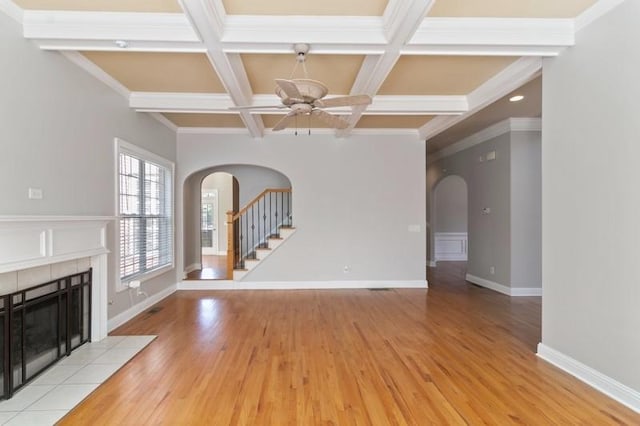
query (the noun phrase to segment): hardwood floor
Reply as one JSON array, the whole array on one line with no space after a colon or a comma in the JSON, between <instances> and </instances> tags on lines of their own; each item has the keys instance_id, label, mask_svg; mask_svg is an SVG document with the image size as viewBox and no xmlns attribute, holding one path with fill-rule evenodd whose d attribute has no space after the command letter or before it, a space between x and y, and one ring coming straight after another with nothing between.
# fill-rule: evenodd
<instances>
[{"instance_id":1,"label":"hardwood floor","mask_svg":"<svg viewBox=\"0 0 640 426\"><path fill-rule=\"evenodd\" d=\"M223 280L227 279L226 275L227 269L226 260L227 262L227 256L213 255L202 255L202 269L193 271L187 274L187 280Z\"/></svg>"},{"instance_id":2,"label":"hardwood floor","mask_svg":"<svg viewBox=\"0 0 640 426\"><path fill-rule=\"evenodd\" d=\"M464 282L464 264L446 262L429 273L430 288L380 291L350 290L178 292L159 304L162 309L155 314L145 313L118 329L115 334L158 334L158 338L63 419L60 424L154 424L269 425L432 424L552 424L573 425L640 424L640 416L535 356L535 347L540 339L540 298L511 298Z\"/></svg>"}]
</instances>

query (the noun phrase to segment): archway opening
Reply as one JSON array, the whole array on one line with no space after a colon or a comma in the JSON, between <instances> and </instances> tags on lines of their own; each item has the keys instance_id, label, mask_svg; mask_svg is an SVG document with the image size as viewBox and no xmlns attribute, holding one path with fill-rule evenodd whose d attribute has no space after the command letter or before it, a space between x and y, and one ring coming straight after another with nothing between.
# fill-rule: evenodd
<instances>
[{"instance_id":1,"label":"archway opening","mask_svg":"<svg viewBox=\"0 0 640 426\"><path fill-rule=\"evenodd\" d=\"M466 263L468 259L468 195L467 184L462 177L455 175L449 175L440 180L434 190L434 219L433 223L434 239L434 261L439 262L453 262L447 266L466 270Z\"/></svg>"},{"instance_id":2,"label":"archway opening","mask_svg":"<svg viewBox=\"0 0 640 426\"><path fill-rule=\"evenodd\" d=\"M291 182L286 176L275 170L260 166L231 164L214 166L195 172L185 179L183 187L184 211L183 209L184 276L189 280L224 280L229 278L234 267L229 267L229 237L235 242L230 248L233 255L237 249L238 232L229 235L229 229L236 231L235 227L229 227L227 223L228 218L227 213L232 212L232 216L241 213L246 205L253 202L256 197L268 188L291 188ZM236 255L230 257L236 259Z\"/></svg>"}]
</instances>

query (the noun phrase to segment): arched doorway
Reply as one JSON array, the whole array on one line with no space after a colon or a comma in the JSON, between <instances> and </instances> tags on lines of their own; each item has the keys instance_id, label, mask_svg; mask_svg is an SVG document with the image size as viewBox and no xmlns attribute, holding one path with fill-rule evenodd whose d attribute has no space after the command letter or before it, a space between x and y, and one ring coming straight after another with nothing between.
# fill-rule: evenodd
<instances>
[{"instance_id":1,"label":"arched doorway","mask_svg":"<svg viewBox=\"0 0 640 426\"><path fill-rule=\"evenodd\" d=\"M268 188L291 188L291 181L283 174L275 170L261 166L230 164L210 167L193 173L186 178L183 185L183 243L184 275L187 280L224 280L229 278L227 253L229 236L227 222L227 212L240 212L260 194ZM255 242L260 243L256 237Z\"/></svg>"},{"instance_id":2,"label":"arched doorway","mask_svg":"<svg viewBox=\"0 0 640 426\"><path fill-rule=\"evenodd\" d=\"M449 175L440 180L434 190L434 218L433 222L434 242L434 260L438 262L447 261L466 262L468 253L468 197L467 184L462 177L455 175Z\"/></svg>"}]
</instances>

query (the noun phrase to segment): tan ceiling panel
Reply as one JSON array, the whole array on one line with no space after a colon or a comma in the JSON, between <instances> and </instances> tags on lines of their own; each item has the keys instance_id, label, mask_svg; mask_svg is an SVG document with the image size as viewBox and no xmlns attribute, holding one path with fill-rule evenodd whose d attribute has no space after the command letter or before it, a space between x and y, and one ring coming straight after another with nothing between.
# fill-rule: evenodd
<instances>
[{"instance_id":1,"label":"tan ceiling panel","mask_svg":"<svg viewBox=\"0 0 640 426\"><path fill-rule=\"evenodd\" d=\"M182 127L203 127L226 128L241 128L245 126L239 114L207 114L199 113L195 114L189 113L163 113L163 115L177 126Z\"/></svg>"},{"instance_id":2,"label":"tan ceiling panel","mask_svg":"<svg viewBox=\"0 0 640 426\"><path fill-rule=\"evenodd\" d=\"M85 56L126 87L132 91L169 92L218 93L226 93L224 88L211 65L206 55L202 53L165 53L133 52L84 52Z\"/></svg>"},{"instance_id":3,"label":"tan ceiling panel","mask_svg":"<svg viewBox=\"0 0 640 426\"><path fill-rule=\"evenodd\" d=\"M478 87L488 79L496 74L519 58L513 57L461 56L402 56L384 82L378 94L383 95L466 95Z\"/></svg>"},{"instance_id":4,"label":"tan ceiling panel","mask_svg":"<svg viewBox=\"0 0 640 426\"><path fill-rule=\"evenodd\" d=\"M317 15L356 16L381 16L387 6L388 0L324 0L321 1L315 0L222 0L226 14L237 15Z\"/></svg>"},{"instance_id":5,"label":"tan ceiling panel","mask_svg":"<svg viewBox=\"0 0 640 426\"><path fill-rule=\"evenodd\" d=\"M593 4L598 0L481 0L437 0L428 14L431 17L507 17L530 18L574 18Z\"/></svg>"},{"instance_id":6,"label":"tan ceiling panel","mask_svg":"<svg viewBox=\"0 0 640 426\"><path fill-rule=\"evenodd\" d=\"M407 115L403 116L399 115L363 115L356 125L357 128L403 128L416 129L425 124L434 117L430 115Z\"/></svg>"},{"instance_id":7,"label":"tan ceiling panel","mask_svg":"<svg viewBox=\"0 0 640 426\"><path fill-rule=\"evenodd\" d=\"M456 125L432 138L427 141L427 153L433 153L438 151L492 125L511 117L538 117L541 115L542 103L542 78L538 77L520 88L514 91ZM518 102L510 102L509 98L515 95L522 95L526 97Z\"/></svg>"},{"instance_id":8,"label":"tan ceiling panel","mask_svg":"<svg viewBox=\"0 0 640 426\"><path fill-rule=\"evenodd\" d=\"M310 116L299 116L293 119L290 123L289 128L293 129L297 129L302 132L307 129L312 128L327 128L331 127L323 121L314 116ZM264 124L266 128L273 128L277 122L279 122L284 116L284 114L281 115L277 114L262 114L261 116Z\"/></svg>"},{"instance_id":9,"label":"tan ceiling panel","mask_svg":"<svg viewBox=\"0 0 640 426\"><path fill-rule=\"evenodd\" d=\"M184 13L176 0L13 0L16 4L24 9L41 10L62 10L85 11L133 12L170 13Z\"/></svg>"},{"instance_id":10,"label":"tan ceiling panel","mask_svg":"<svg viewBox=\"0 0 640 426\"><path fill-rule=\"evenodd\" d=\"M329 88L329 94L338 95L349 94L364 59L363 55L315 55L311 54L307 57L306 64L309 78L321 81ZM296 64L295 54L245 54L241 56L254 94L273 94L275 90L275 79L280 78L289 79ZM298 66L293 78L304 78L302 66Z\"/></svg>"}]
</instances>

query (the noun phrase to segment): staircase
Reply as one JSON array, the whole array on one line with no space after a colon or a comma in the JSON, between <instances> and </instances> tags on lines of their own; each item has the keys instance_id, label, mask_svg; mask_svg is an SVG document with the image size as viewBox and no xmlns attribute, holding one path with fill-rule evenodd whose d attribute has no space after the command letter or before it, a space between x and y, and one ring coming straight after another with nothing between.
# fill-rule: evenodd
<instances>
[{"instance_id":1,"label":"staircase","mask_svg":"<svg viewBox=\"0 0 640 426\"><path fill-rule=\"evenodd\" d=\"M266 189L238 212L227 212L228 251L227 258L227 279L236 281L241 280L277 249L283 242L294 234L296 230L293 226L291 210L291 188L282 189Z\"/></svg>"}]
</instances>

